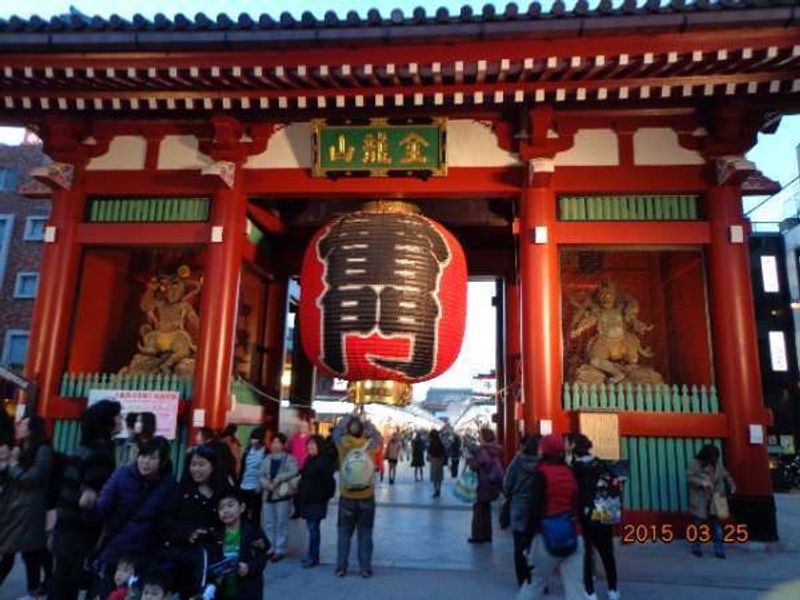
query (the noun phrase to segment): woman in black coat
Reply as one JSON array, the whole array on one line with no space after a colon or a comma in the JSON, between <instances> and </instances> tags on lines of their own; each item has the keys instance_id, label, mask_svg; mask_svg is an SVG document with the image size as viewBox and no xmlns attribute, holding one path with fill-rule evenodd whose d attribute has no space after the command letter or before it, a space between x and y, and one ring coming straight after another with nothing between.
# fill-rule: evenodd
<instances>
[{"instance_id":1,"label":"woman in black coat","mask_svg":"<svg viewBox=\"0 0 800 600\"><path fill-rule=\"evenodd\" d=\"M187 461L188 467L180 484L169 499L165 507L161 529L165 540L165 547L161 554L162 561L172 565L179 571L193 576L179 579L175 591L183 598L189 598L198 592L199 584L202 579L205 547L213 540L219 525L216 506L217 496L225 486L224 477L218 465L219 458L215 449L208 445L199 445L190 450Z\"/></svg>"},{"instance_id":2,"label":"woman in black coat","mask_svg":"<svg viewBox=\"0 0 800 600\"><path fill-rule=\"evenodd\" d=\"M47 592L41 586L48 586L52 562L46 544L45 522L48 487L53 457L53 451L46 439L44 420L39 416L25 417L17 423L17 436L19 444L11 453L6 464L2 465L4 488L0 504L0 585L13 567L15 553L21 553L25 564L28 595L34 597ZM45 573L45 582L40 580L43 569Z\"/></svg>"},{"instance_id":3,"label":"woman in black coat","mask_svg":"<svg viewBox=\"0 0 800 600\"><path fill-rule=\"evenodd\" d=\"M69 458L61 477L61 484L57 502L57 518L53 544L55 565L49 600L76 600L82 583L82 569L86 557L94 549L101 532L101 525L90 518L88 511L95 506L98 494L115 469L115 450L112 438L122 429L121 406L117 401L102 400L87 408L83 418L81 443L74 455Z\"/></svg>"},{"instance_id":4,"label":"woman in black coat","mask_svg":"<svg viewBox=\"0 0 800 600\"><path fill-rule=\"evenodd\" d=\"M414 469L414 473L415 481L424 481L423 470L425 463L425 457L426 443L422 436L421 432L417 432L412 441L412 460L411 465Z\"/></svg>"},{"instance_id":5,"label":"woman in black coat","mask_svg":"<svg viewBox=\"0 0 800 600\"><path fill-rule=\"evenodd\" d=\"M319 435L314 435L307 440L308 457L301 472L301 478L298 490L298 501L301 517L306 520L309 537L309 546L307 556L301 560L303 568L310 568L319 564L319 554L321 537L320 532L320 522L326 517L328 503L335 493L335 481L333 477L335 468L335 464L324 450L324 441Z\"/></svg>"}]
</instances>

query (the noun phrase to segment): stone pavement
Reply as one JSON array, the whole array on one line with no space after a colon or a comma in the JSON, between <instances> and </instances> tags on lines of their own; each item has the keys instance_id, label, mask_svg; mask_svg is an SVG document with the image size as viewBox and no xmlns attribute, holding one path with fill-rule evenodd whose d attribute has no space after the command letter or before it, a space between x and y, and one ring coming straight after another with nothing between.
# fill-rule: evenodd
<instances>
[{"instance_id":1,"label":"stone pavement","mask_svg":"<svg viewBox=\"0 0 800 600\"><path fill-rule=\"evenodd\" d=\"M441 499L431 499L431 483L414 483L409 467L402 466L397 485L380 484L377 491L378 508L375 531L374 578L365 581L358 575L354 538L351 559L351 574L344 578L334 577L336 505L332 505L322 530L322 566L308 570L300 569L299 558L304 554L305 534L303 520L292 521L289 555L283 562L269 565L266 571L266 597L270 600L455 600L514 599L516 592L512 561L512 543L510 533L495 531L494 544L478 546L467 544L471 517L470 507L460 503L452 497L452 480L447 480ZM781 582L800 576L800 495L778 496L779 518L782 540L779 544L729 547L727 560L721 561L708 554L701 559L691 556L685 543L676 542L670 545L618 546L617 557L620 574L620 589L625 600L756 600L762 592ZM0 600L12 600L24 594L24 578L20 559L10 579L0 590ZM558 584L554 584L549 599L562 599ZM597 591L601 600L606 599L604 583L600 580Z\"/></svg>"},{"instance_id":2,"label":"stone pavement","mask_svg":"<svg viewBox=\"0 0 800 600\"><path fill-rule=\"evenodd\" d=\"M512 542L510 533L496 531L493 545L474 546L467 543L471 517L470 507L456 502L451 493L452 481L447 481L441 499L432 499L430 483L414 483L409 471L404 469L395 487L384 483L379 486L374 555L375 577L363 581L358 574L354 547L351 558L351 574L342 580L334 576L335 546L335 505L323 525L322 566L308 570L301 569L296 559L302 555L305 538L302 521L292 521L290 559L267 567L266 587L269 598L344 600L402 600L421 599L452 600L514 599L516 591L512 560ZM800 495L778 497L781 532L784 539L780 544L730 547L726 561L716 559L708 553L701 559L691 556L685 543L617 547L620 588L624 599L669 600L755 600L763 591L800 574ZM549 598L557 600L563 597L556 582ZM604 582L597 585L599 598L606 599Z\"/></svg>"}]
</instances>

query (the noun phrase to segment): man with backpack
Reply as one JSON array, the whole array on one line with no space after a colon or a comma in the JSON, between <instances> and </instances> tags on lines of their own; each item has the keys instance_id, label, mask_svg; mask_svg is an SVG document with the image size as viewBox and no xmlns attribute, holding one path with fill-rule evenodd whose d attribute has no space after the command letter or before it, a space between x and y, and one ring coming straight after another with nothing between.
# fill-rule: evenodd
<instances>
[{"instance_id":1,"label":"man with backpack","mask_svg":"<svg viewBox=\"0 0 800 600\"><path fill-rule=\"evenodd\" d=\"M565 448L561 436L549 435L541 439L539 446L540 461L533 476L530 510L530 522L534 524L536 533L530 553L530 562L533 568L530 582L520 589L518 600L542 600L549 577L558 570L560 574L565 593L564 600L586 600L582 583L583 541L578 530L577 518L578 512L578 488L571 469L565 464Z\"/></svg>"},{"instance_id":2,"label":"man with backpack","mask_svg":"<svg viewBox=\"0 0 800 600\"><path fill-rule=\"evenodd\" d=\"M371 565L373 545L372 537L375 515L374 478L376 467L376 451L383 446L383 438L371 422L363 421L357 414L342 418L333 431L333 439L337 447L340 467L339 472L340 495L337 526L338 532L336 575L343 578L347 573L352 534L357 530L358 557L362 578L372 577Z\"/></svg>"}]
</instances>

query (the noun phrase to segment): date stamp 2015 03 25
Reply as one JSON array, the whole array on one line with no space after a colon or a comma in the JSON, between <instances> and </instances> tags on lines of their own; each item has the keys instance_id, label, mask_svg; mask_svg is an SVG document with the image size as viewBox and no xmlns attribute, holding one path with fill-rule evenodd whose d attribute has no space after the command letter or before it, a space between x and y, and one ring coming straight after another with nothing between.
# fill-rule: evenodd
<instances>
[{"instance_id":1,"label":"date stamp 2015 03 25","mask_svg":"<svg viewBox=\"0 0 800 600\"><path fill-rule=\"evenodd\" d=\"M671 543L675 541L685 541L689 543L710 543L713 538L713 531L711 525L707 523L695 524L690 524L680 528L668 523L662 524L626 524L622 526L621 539L623 544ZM749 541L749 533L746 524L721 524L723 543L733 543L742 544Z\"/></svg>"}]
</instances>

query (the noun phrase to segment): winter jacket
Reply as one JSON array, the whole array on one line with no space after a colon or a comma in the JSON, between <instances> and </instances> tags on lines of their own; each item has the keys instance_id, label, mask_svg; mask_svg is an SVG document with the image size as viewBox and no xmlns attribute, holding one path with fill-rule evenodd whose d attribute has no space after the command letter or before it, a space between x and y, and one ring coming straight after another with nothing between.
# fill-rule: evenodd
<instances>
[{"instance_id":1,"label":"winter jacket","mask_svg":"<svg viewBox=\"0 0 800 600\"><path fill-rule=\"evenodd\" d=\"M402 441L399 437L393 436L389 439L386 445L385 454L386 459L390 461L397 461L403 449L403 445Z\"/></svg>"},{"instance_id":2,"label":"winter jacket","mask_svg":"<svg viewBox=\"0 0 800 600\"><path fill-rule=\"evenodd\" d=\"M411 441L412 453L412 458L411 467L423 467L425 463L425 452L426 446L425 442L421 436L417 436Z\"/></svg>"},{"instance_id":3,"label":"winter jacket","mask_svg":"<svg viewBox=\"0 0 800 600\"><path fill-rule=\"evenodd\" d=\"M261 467L268 451L262 446L257 448L248 447L242 456L240 469L239 486L242 490L251 491L259 490L260 482Z\"/></svg>"},{"instance_id":4,"label":"winter jacket","mask_svg":"<svg viewBox=\"0 0 800 600\"><path fill-rule=\"evenodd\" d=\"M307 443L310 438L310 434L305 434L295 433L288 441L287 448L288 452L295 458L299 469L303 468L308 456Z\"/></svg>"},{"instance_id":5,"label":"winter jacket","mask_svg":"<svg viewBox=\"0 0 800 600\"><path fill-rule=\"evenodd\" d=\"M460 459L461 455L461 441L458 436L454 436L452 439L448 449L448 452L451 459Z\"/></svg>"},{"instance_id":6,"label":"winter jacket","mask_svg":"<svg viewBox=\"0 0 800 600\"><path fill-rule=\"evenodd\" d=\"M471 456L468 461L469 466L476 472L478 480L477 495L477 502L490 502L496 499L502 486L502 478L500 482L491 481L490 476L494 462L500 464L500 458L502 454L502 447L496 443L493 442L481 444L476 453ZM500 470L502 473L502 466Z\"/></svg>"},{"instance_id":7,"label":"winter jacket","mask_svg":"<svg viewBox=\"0 0 800 600\"><path fill-rule=\"evenodd\" d=\"M89 513L80 508L78 502L83 491L91 490L99 494L101 490L115 470L115 451L113 442L109 439L95 439L78 447L74 455L68 457L66 467L61 475L61 484L57 502L57 530L64 532L78 533L98 536L102 525L89 517Z\"/></svg>"},{"instance_id":8,"label":"winter jacket","mask_svg":"<svg viewBox=\"0 0 800 600\"><path fill-rule=\"evenodd\" d=\"M303 469L298 489L298 501L302 512L304 506L313 505L326 505L335 493L334 466L327 456L319 455L315 456L309 456Z\"/></svg>"},{"instance_id":9,"label":"winter jacket","mask_svg":"<svg viewBox=\"0 0 800 600\"><path fill-rule=\"evenodd\" d=\"M531 531L533 526L530 519L530 512L529 508L533 493L533 480L538 462L538 456L519 452L509 465L504 477L503 488L503 494L510 499L510 520L512 532L522 533Z\"/></svg>"},{"instance_id":10,"label":"winter jacket","mask_svg":"<svg viewBox=\"0 0 800 600\"><path fill-rule=\"evenodd\" d=\"M242 455L242 447L240 442L234 435L222 437L220 442L226 445L230 456L232 460L232 464L234 480L237 481L240 473L240 463Z\"/></svg>"},{"instance_id":11,"label":"winter jacket","mask_svg":"<svg viewBox=\"0 0 800 600\"><path fill-rule=\"evenodd\" d=\"M375 462L377 451L383 447L383 440L381 435L372 423L367 422L364 426L364 436L356 437L346 432L346 428L349 424L350 419L342 419L333 430L332 435L338 451L340 471L350 450L364 448ZM374 484L363 490L352 491L341 485L340 496L357 500L364 500L374 496ZM377 461L375 465L377 471Z\"/></svg>"},{"instance_id":12,"label":"winter jacket","mask_svg":"<svg viewBox=\"0 0 800 600\"><path fill-rule=\"evenodd\" d=\"M3 486L4 490L0 498L0 554L35 551L46 547L45 523L47 494L53 456L52 448L44 443L36 451L32 464L26 468L18 464L5 469L1 476L6 480Z\"/></svg>"},{"instance_id":13,"label":"winter jacket","mask_svg":"<svg viewBox=\"0 0 800 600\"><path fill-rule=\"evenodd\" d=\"M238 599L243 600L263 600L264 596L263 572L267 562L267 554L270 544L261 528L248 520L241 520L241 538L239 556L239 561L248 564L248 576L238 578ZM223 553L225 528L221 527L217 531L214 539L209 546L209 563L214 564L220 562L225 558Z\"/></svg>"},{"instance_id":14,"label":"winter jacket","mask_svg":"<svg viewBox=\"0 0 800 600\"><path fill-rule=\"evenodd\" d=\"M578 498L579 516L585 525L590 524L591 520L590 518L597 490L598 480L603 474L607 472L607 467L600 459L590 454L578 457L573 460L572 468L578 487Z\"/></svg>"},{"instance_id":15,"label":"winter jacket","mask_svg":"<svg viewBox=\"0 0 800 600\"><path fill-rule=\"evenodd\" d=\"M279 454L268 454L263 461L261 468L261 488L266 502L277 502L290 499L294 494L294 490L287 494L281 495L279 492L282 483L287 482L291 483L299 477L299 470L295 458L290 454L284 452ZM272 480L271 474L272 464L276 461L280 463L280 466L274 480L278 485L273 491L268 491L268 485Z\"/></svg>"},{"instance_id":16,"label":"winter jacket","mask_svg":"<svg viewBox=\"0 0 800 600\"><path fill-rule=\"evenodd\" d=\"M108 565L116 564L123 555L150 556L163 541L158 526L163 521L160 512L167 503L170 496L175 490L176 484L172 473L166 473L155 479L145 479L139 472L137 465L133 464L117 469L103 488L93 512L104 522L103 536L108 539L101 539L102 550L99 558Z\"/></svg>"},{"instance_id":17,"label":"winter jacket","mask_svg":"<svg viewBox=\"0 0 800 600\"><path fill-rule=\"evenodd\" d=\"M721 460L717 460L716 466L704 465L696 458L689 466L686 473L689 495L689 512L694 516L704 519L708 518L709 514L714 514L714 508L711 502L714 493L718 492L724 495L728 492L734 493L736 488L733 479L722 464ZM712 484L710 489L704 486L705 481Z\"/></svg>"},{"instance_id":18,"label":"winter jacket","mask_svg":"<svg viewBox=\"0 0 800 600\"><path fill-rule=\"evenodd\" d=\"M534 530L538 530L540 522L542 517L567 512L573 512L577 518L578 510L578 494L577 483L570 467L564 464L553 464L540 461L535 470L531 484L530 517Z\"/></svg>"},{"instance_id":19,"label":"winter jacket","mask_svg":"<svg viewBox=\"0 0 800 600\"><path fill-rule=\"evenodd\" d=\"M185 482L174 489L169 495L159 516L161 520L159 530L166 544L178 546L191 544L189 539L192 533L199 529L207 529L209 538L219 525L216 503L217 498L215 493L210 497L203 496L195 482ZM203 542L203 538L196 541Z\"/></svg>"}]
</instances>

